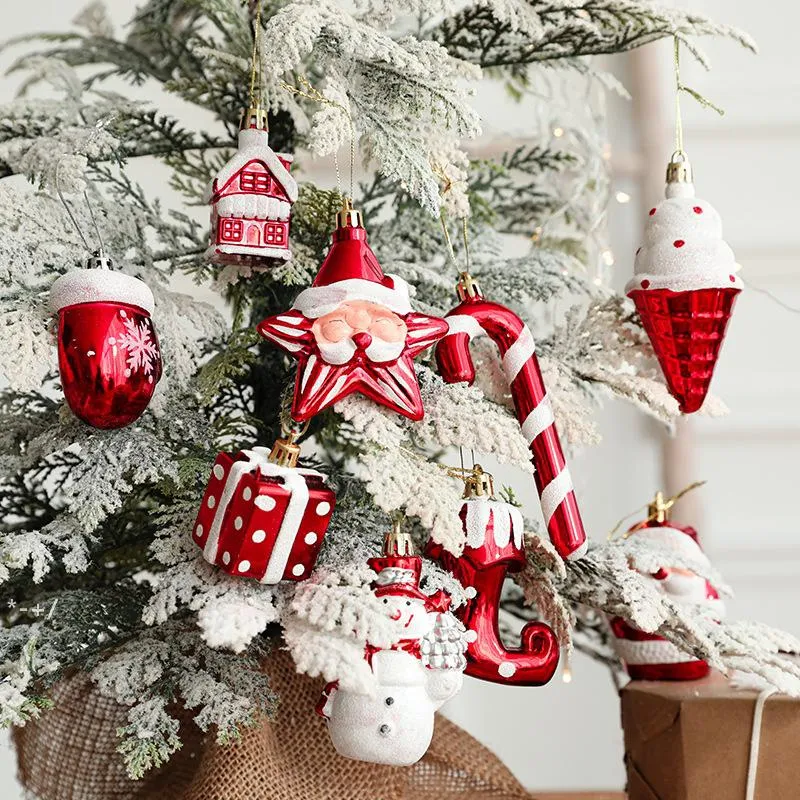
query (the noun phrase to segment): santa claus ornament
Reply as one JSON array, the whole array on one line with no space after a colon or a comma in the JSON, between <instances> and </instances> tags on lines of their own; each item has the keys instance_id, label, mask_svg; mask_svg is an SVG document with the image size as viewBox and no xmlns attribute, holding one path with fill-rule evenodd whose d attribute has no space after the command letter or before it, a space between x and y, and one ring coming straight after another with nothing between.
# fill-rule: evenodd
<instances>
[{"instance_id":1,"label":"santa claus ornament","mask_svg":"<svg viewBox=\"0 0 800 800\"><path fill-rule=\"evenodd\" d=\"M370 559L368 564L378 574L372 588L386 614L397 625L397 639L389 648L380 648L367 644L364 657L371 667L378 689L370 696L340 689L336 682L327 685L316 711L326 720L331 741L339 754L352 759L395 766L408 766L415 763L426 753L433 735L435 712L462 687L466 644L464 628L448 610L450 598L441 591L429 597L419 589L422 558L413 554L410 537L402 534L388 534L383 557Z\"/></svg>"},{"instance_id":2,"label":"santa claus ornament","mask_svg":"<svg viewBox=\"0 0 800 800\"><path fill-rule=\"evenodd\" d=\"M352 393L357 392L413 420L420 420L424 414L413 358L446 334L448 327L444 320L413 311L406 282L397 276L385 275L369 245L360 214L346 201L338 215L330 249L311 287L300 293L291 309L266 319L258 326L259 332L299 361L291 416L298 421L307 420Z\"/></svg>"},{"instance_id":3,"label":"santa claus ornament","mask_svg":"<svg viewBox=\"0 0 800 800\"><path fill-rule=\"evenodd\" d=\"M294 441L296 434L288 433L285 438L278 440L271 451L260 447L244 450L234 456L223 453L216 458L193 530L193 539L202 550L204 559L230 575L254 579L263 584L273 585L283 581L301 581L309 576L314 566L335 506L335 494L326 484L325 476L316 471L297 467L300 448Z\"/></svg>"},{"instance_id":4,"label":"santa claus ornament","mask_svg":"<svg viewBox=\"0 0 800 800\"><path fill-rule=\"evenodd\" d=\"M518 508L494 498L492 477L476 465L465 481L465 499L459 512L465 534L465 546L462 554L456 557L431 539L426 549L426 555L436 560L457 578L466 589L468 601L454 612L466 628L468 641L466 674L483 680L510 685L542 685L552 678L559 662L559 644L551 628L543 622L529 622L521 631L521 647L508 649L501 641L499 631L499 613L502 587L508 573L520 571L526 564L523 536L523 518Z\"/></svg>"},{"instance_id":5,"label":"santa claus ornament","mask_svg":"<svg viewBox=\"0 0 800 800\"><path fill-rule=\"evenodd\" d=\"M74 269L58 278L52 286L49 299L51 311L58 314L58 352L60 376L66 402L74 414L85 423L100 429L122 428L136 421L148 406L162 372L161 352L151 316L154 308L153 294L147 285L139 279L112 269L112 261L100 252L90 258L85 269Z\"/></svg>"},{"instance_id":6,"label":"santa claus ornament","mask_svg":"<svg viewBox=\"0 0 800 800\"><path fill-rule=\"evenodd\" d=\"M649 210L643 245L636 252L634 278L626 285L626 293L633 299L663 372L670 392L677 399L681 411L688 414L700 409L706 397L736 299L743 286L733 252L723 239L721 217L708 202L696 197L690 164L682 152L675 152L667 169L666 200Z\"/></svg>"},{"instance_id":7,"label":"santa claus ornament","mask_svg":"<svg viewBox=\"0 0 800 800\"><path fill-rule=\"evenodd\" d=\"M632 679L681 681L700 679L711 670L706 662L680 650L673 644L659 635L643 632L621 617L610 619L615 649ZM665 501L660 491L648 509L647 519L630 528L628 535L650 542L661 550L674 553L676 557L705 566L710 565L700 546L696 529L669 522L670 501ZM691 571L671 563L668 556L650 576L657 588L677 603L705 606L718 619L723 619L724 607L717 591L707 580Z\"/></svg>"}]
</instances>

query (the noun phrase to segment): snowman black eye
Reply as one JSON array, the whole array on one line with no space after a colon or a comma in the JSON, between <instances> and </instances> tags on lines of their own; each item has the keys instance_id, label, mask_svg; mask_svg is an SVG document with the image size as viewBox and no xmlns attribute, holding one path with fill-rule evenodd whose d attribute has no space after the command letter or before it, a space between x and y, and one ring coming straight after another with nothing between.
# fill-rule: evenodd
<instances>
[{"instance_id":1,"label":"snowman black eye","mask_svg":"<svg viewBox=\"0 0 800 800\"><path fill-rule=\"evenodd\" d=\"M383 601L384 604L388 604L388 599L386 598L384 598Z\"/></svg>"},{"instance_id":2,"label":"snowman black eye","mask_svg":"<svg viewBox=\"0 0 800 800\"><path fill-rule=\"evenodd\" d=\"M410 601L406 601L406 605L409 606L411 605L411 602Z\"/></svg>"}]
</instances>

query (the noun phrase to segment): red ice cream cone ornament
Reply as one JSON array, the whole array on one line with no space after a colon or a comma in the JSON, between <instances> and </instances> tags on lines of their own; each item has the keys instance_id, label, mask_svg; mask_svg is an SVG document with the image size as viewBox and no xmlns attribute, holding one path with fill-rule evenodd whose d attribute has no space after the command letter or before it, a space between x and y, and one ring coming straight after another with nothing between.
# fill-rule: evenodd
<instances>
[{"instance_id":1,"label":"red ice cream cone ornament","mask_svg":"<svg viewBox=\"0 0 800 800\"><path fill-rule=\"evenodd\" d=\"M58 350L60 377L67 404L78 418L95 428L111 429L124 427L136 421L148 406L162 372L161 352L151 316L154 306L153 294L147 285L139 279L111 269L110 259L98 254L91 258L87 268L72 270L55 281L50 294L50 307L58 316Z\"/></svg>"},{"instance_id":2,"label":"red ice cream cone ornament","mask_svg":"<svg viewBox=\"0 0 800 800\"><path fill-rule=\"evenodd\" d=\"M681 152L674 155L667 169L666 200L649 210L644 243L636 252L634 278L626 285L626 293L633 299L665 377L670 392L676 399L683 414L693 413L701 408L706 398L736 299L743 286L733 252L723 239L721 217L709 203L696 197L689 163Z\"/></svg>"}]
</instances>

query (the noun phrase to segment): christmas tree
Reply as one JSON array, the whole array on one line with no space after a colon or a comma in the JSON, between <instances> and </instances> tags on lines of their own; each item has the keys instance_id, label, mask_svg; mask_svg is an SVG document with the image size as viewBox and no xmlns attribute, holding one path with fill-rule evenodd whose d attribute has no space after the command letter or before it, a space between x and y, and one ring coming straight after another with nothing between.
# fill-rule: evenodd
<instances>
[{"instance_id":1,"label":"christmas tree","mask_svg":"<svg viewBox=\"0 0 800 800\"><path fill-rule=\"evenodd\" d=\"M698 36L728 36L751 49L747 36L700 16L639 0L424 2L417 0L288 0L260 5L257 0L147 0L121 34L113 29L100 2L93 2L75 19L76 30L11 43L24 51L15 65L26 93L3 110L0 132L2 374L0 592L4 623L0 636L0 721L20 725L44 712L53 684L77 670L88 674L99 692L128 708L118 746L134 778L166 762L180 746L175 702L225 743L276 709L277 696L262 660L269 650L287 645L299 671L368 692L371 676L363 657L365 642L388 636L371 590L387 530L400 524L422 552L428 539L456 558L468 543L460 514L464 482L481 478L477 469L452 469L458 451L484 453L531 474L531 453L492 342L474 341L475 386L445 381L429 348L414 363L424 418L355 393L335 398L310 415L300 464L325 475L337 501L310 579L265 583L231 574L205 561L195 524L218 452L247 451L299 432L290 418L297 360L260 334L312 283L327 253L337 213L364 226L382 271L409 285L415 315L441 319L474 283L533 329L553 417L566 449L597 443L592 411L603 396L631 403L669 425L678 415L632 302L609 291L598 268L606 248L603 226L610 191L599 101L589 109L584 130L519 145L494 162L469 157L469 142L481 133L471 93L483 81L520 98L555 84L573 90L577 80L595 100L615 85L587 57L622 52L668 36L702 61ZM524 622L543 621L551 627L562 653L577 647L621 670L606 617L620 617L718 669L753 672L792 695L800 693L800 669L780 653L800 651L794 638L755 623L724 622L701 605L680 604L652 585L665 554L656 540L593 535L586 550L552 545L543 520L524 520L526 558L503 589L502 605L520 624L503 632L510 649ZM139 278L151 288L164 371L147 411L129 426L105 430L86 425L65 406L55 352L50 287L100 247L120 271ZM205 209L209 185L234 159L243 109L267 109L270 149L296 158L275 163L291 213L289 259L222 258L210 248ZM126 167L144 157L162 160L182 205L166 208L133 181ZM457 610L471 599L444 559L425 558L421 578L426 597L443 589ZM306 178L309 163L356 150L336 189L321 188ZM229 317L174 287L176 274L213 287L228 304ZM669 558L725 593L724 581L705 560L686 552ZM185 127L173 97L214 115L203 132ZM125 95L123 86L161 85L163 104L144 104ZM529 251L512 259L503 254L507 235L531 237ZM356 185L351 173L354 160L365 164Z\"/></svg>"}]
</instances>

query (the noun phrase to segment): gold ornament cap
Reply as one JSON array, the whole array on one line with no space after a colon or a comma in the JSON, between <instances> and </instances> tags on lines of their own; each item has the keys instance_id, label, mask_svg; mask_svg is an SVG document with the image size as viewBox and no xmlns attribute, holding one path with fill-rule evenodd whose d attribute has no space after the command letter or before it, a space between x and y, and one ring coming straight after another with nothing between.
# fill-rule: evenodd
<instances>
[{"instance_id":1,"label":"gold ornament cap","mask_svg":"<svg viewBox=\"0 0 800 800\"><path fill-rule=\"evenodd\" d=\"M494 494L493 476L483 470L479 464L475 464L471 473L464 478L465 484L463 498L467 499L475 497L484 497L491 498Z\"/></svg>"},{"instance_id":2,"label":"gold ornament cap","mask_svg":"<svg viewBox=\"0 0 800 800\"><path fill-rule=\"evenodd\" d=\"M240 123L240 129L245 130L254 129L268 131L268 112L258 104L247 107L243 114Z\"/></svg>"},{"instance_id":3,"label":"gold ornament cap","mask_svg":"<svg viewBox=\"0 0 800 800\"><path fill-rule=\"evenodd\" d=\"M479 283L467 272L462 272L459 277L459 281L456 285L456 290L460 301L463 302L469 299L473 299L482 297L482 293Z\"/></svg>"},{"instance_id":4,"label":"gold ornament cap","mask_svg":"<svg viewBox=\"0 0 800 800\"><path fill-rule=\"evenodd\" d=\"M660 524L667 522L669 518L669 511L674 501L671 502L665 499L663 492L658 491L655 496L654 500L648 505L648 519L652 520Z\"/></svg>"},{"instance_id":5,"label":"gold ornament cap","mask_svg":"<svg viewBox=\"0 0 800 800\"><path fill-rule=\"evenodd\" d=\"M681 151L676 151L671 157L666 170L666 180L667 184L693 184L693 171L686 155Z\"/></svg>"},{"instance_id":6,"label":"gold ornament cap","mask_svg":"<svg viewBox=\"0 0 800 800\"><path fill-rule=\"evenodd\" d=\"M280 438L276 440L269 455L269 460L279 466L293 468L297 465L301 450L300 446L294 442L295 436L291 434L285 438Z\"/></svg>"},{"instance_id":7,"label":"gold ornament cap","mask_svg":"<svg viewBox=\"0 0 800 800\"><path fill-rule=\"evenodd\" d=\"M415 555L413 540L410 534L402 530L400 521L396 520L393 524L392 531L385 533L383 549L383 556L394 556L398 557L411 556Z\"/></svg>"},{"instance_id":8,"label":"gold ornament cap","mask_svg":"<svg viewBox=\"0 0 800 800\"><path fill-rule=\"evenodd\" d=\"M336 219L336 228L357 227L363 227L363 218L360 211L353 208L352 201L345 195L342 199L342 208L337 212Z\"/></svg>"}]
</instances>

